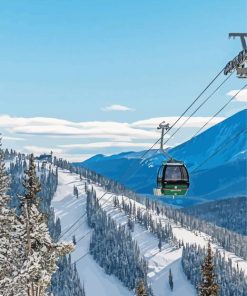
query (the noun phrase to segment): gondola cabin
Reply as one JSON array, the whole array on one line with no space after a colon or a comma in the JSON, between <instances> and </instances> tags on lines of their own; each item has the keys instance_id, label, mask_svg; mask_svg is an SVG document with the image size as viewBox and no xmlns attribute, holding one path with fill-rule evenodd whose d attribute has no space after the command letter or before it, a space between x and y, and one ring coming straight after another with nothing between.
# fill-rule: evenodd
<instances>
[{"instance_id":1,"label":"gondola cabin","mask_svg":"<svg viewBox=\"0 0 247 296\"><path fill-rule=\"evenodd\" d=\"M157 177L157 188L154 189L154 195L159 196L185 196L188 190L189 186L189 175L186 167L183 162L173 160L169 160L169 161L164 162L160 168L159 169Z\"/></svg>"}]
</instances>

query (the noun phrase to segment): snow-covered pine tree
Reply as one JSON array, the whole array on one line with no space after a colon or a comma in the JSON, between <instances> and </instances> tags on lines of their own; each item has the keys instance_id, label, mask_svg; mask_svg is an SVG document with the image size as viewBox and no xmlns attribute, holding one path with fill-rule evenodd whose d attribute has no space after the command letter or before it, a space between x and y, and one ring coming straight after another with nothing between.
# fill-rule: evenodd
<instances>
[{"instance_id":1,"label":"snow-covered pine tree","mask_svg":"<svg viewBox=\"0 0 247 296\"><path fill-rule=\"evenodd\" d=\"M146 293L146 288L143 280L139 280L136 287L136 293L135 291L136 296L148 296L147 291Z\"/></svg>"},{"instance_id":2,"label":"snow-covered pine tree","mask_svg":"<svg viewBox=\"0 0 247 296\"><path fill-rule=\"evenodd\" d=\"M162 243L161 234L159 237L158 247L160 252L161 252L162 248Z\"/></svg>"},{"instance_id":3,"label":"snow-covered pine tree","mask_svg":"<svg viewBox=\"0 0 247 296\"><path fill-rule=\"evenodd\" d=\"M0 296L10 296L14 295L16 296L20 296L24 295L23 289L26 288L22 285L23 279L23 275L21 274L21 270L24 259L24 255L23 251L21 247L21 238L24 233L24 227L20 222L14 211L8 207L9 197L6 193L8 189L9 183L9 178L6 172L5 167L2 148L0 151L0 267ZM1 141L0 144L1 147Z\"/></svg>"},{"instance_id":4,"label":"snow-covered pine tree","mask_svg":"<svg viewBox=\"0 0 247 296\"><path fill-rule=\"evenodd\" d=\"M173 278L172 273L170 268L169 270L169 283L171 291L173 291L173 286L174 286L173 282Z\"/></svg>"},{"instance_id":5,"label":"snow-covered pine tree","mask_svg":"<svg viewBox=\"0 0 247 296\"><path fill-rule=\"evenodd\" d=\"M46 215L39 211L39 202L37 195L41 188L36 174L34 157L32 154L29 159L29 168L25 172L25 177L23 185L25 189L25 194L22 200L22 210L20 218L24 222L26 229L26 234L23 238L23 243L25 247L26 254L26 258L23 270L23 274L26 280L25 283L27 290L27 294L23 293L23 295L34 296L43 296L47 295L47 288L50 286L52 274L56 271L57 267L56 263L59 257L71 252L74 248L72 244L66 243L54 243L51 238L48 229Z\"/></svg>"},{"instance_id":6,"label":"snow-covered pine tree","mask_svg":"<svg viewBox=\"0 0 247 296\"><path fill-rule=\"evenodd\" d=\"M72 241L75 246L76 244L76 238L74 234L72 237Z\"/></svg>"},{"instance_id":7,"label":"snow-covered pine tree","mask_svg":"<svg viewBox=\"0 0 247 296\"><path fill-rule=\"evenodd\" d=\"M200 284L198 288L199 294L199 296L217 296L219 291L219 287L215 280L214 268L212 251L211 247L210 242L208 242L207 255L204 260L204 262L201 267L202 273L202 279Z\"/></svg>"}]
</instances>

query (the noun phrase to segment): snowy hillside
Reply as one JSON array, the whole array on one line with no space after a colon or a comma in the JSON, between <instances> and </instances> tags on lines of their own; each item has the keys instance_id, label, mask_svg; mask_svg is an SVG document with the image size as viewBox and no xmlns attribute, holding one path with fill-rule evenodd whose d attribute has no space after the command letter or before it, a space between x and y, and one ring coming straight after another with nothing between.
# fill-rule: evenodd
<instances>
[{"instance_id":1,"label":"snowy hillside","mask_svg":"<svg viewBox=\"0 0 247 296\"><path fill-rule=\"evenodd\" d=\"M241 197L232 199L225 199L223 200L210 202L187 208L182 209L181 211L187 214L205 221L207 221L213 224L224 228L237 233L247 236L247 196L245 197Z\"/></svg>"},{"instance_id":2,"label":"snowy hillside","mask_svg":"<svg viewBox=\"0 0 247 296\"><path fill-rule=\"evenodd\" d=\"M185 199L167 200L175 205L178 201L179 205L186 206L212 200L228 197L233 197L246 195L246 159L247 143L246 139L247 117L247 108L222 122L216 125L194 138L170 150L170 154L176 159L180 159L184 161L191 173L191 186L188 193L189 199ZM90 159L76 165L86 167L121 183L139 193L152 194L152 190L155 185L157 171L164 158L163 154L156 150L151 150L145 157L145 159L141 159L142 152L128 152L110 156L96 155ZM230 139L245 130L233 141L227 144ZM219 153L216 153L211 159L210 156L214 154L217 149L220 149L225 146Z\"/></svg>"},{"instance_id":3,"label":"snowy hillside","mask_svg":"<svg viewBox=\"0 0 247 296\"><path fill-rule=\"evenodd\" d=\"M149 265L148 276L148 280L152 285L155 296L171 295L176 296L191 296L196 295L195 290L185 277L181 264L182 248L178 249L168 243L163 245L160 253L159 250L157 237L143 227L136 223L133 238L138 242L141 252L147 260ZM86 199L85 190L85 180L80 180L79 175L73 174L67 171L59 169L58 180L58 188L56 193L52 202L56 215L61 218L62 234L65 233L62 239L71 239L74 234L77 242L76 250L72 255L72 261L76 260L88 252L90 239L90 229L87 225L85 214ZM106 275L102 268L101 269L89 254L77 263L77 268L82 282L85 282L86 295L91 296L98 294L103 295L112 295L116 296L121 295L133 295L133 293L123 286L119 280L113 276ZM210 237L202 233L192 232L169 220L163 216L159 218L155 212L151 212L152 217L161 219L162 224L171 223L173 232L177 239L183 239L184 242L195 243L205 247ZM100 201L104 209L117 223L126 224L128 219L124 212L114 207L112 199L112 194L108 193L103 196L106 192L99 185L91 184L97 193L97 197L103 197ZM234 267L238 264L239 268L244 270L247 276L247 262L231 253L227 252L220 247L214 244L212 248L225 255L225 260L231 257ZM171 293L168 282L168 274L170 267L172 271L174 283L174 289ZM78 187L79 193L78 199L74 196L73 191L74 186ZM141 204L136 203L144 212L146 207ZM128 198L124 197L124 201L128 202ZM66 234L66 230L69 230Z\"/></svg>"},{"instance_id":4,"label":"snowy hillside","mask_svg":"<svg viewBox=\"0 0 247 296\"><path fill-rule=\"evenodd\" d=\"M79 175L69 173L68 171L59 170L58 187L52 202L52 206L54 207L56 216L61 218L62 234L81 216L85 213L86 197L85 199L84 181L80 181ZM103 269L98 266L91 256L86 256L85 258L77 263L77 268L81 281L85 285L86 295L93 296L99 293L103 296L108 296L111 290L111 295L128 296L133 295L130 291L121 284L119 280L112 276L109 276L104 273ZM82 219L61 239L68 240L72 240L72 236L75 235L76 240L77 240L91 229L87 225L85 217ZM77 243L75 252L72 255L72 263L84 254L89 251L90 233L82 241ZM77 186L79 193L79 197L78 199L73 195L73 186Z\"/></svg>"}]
</instances>

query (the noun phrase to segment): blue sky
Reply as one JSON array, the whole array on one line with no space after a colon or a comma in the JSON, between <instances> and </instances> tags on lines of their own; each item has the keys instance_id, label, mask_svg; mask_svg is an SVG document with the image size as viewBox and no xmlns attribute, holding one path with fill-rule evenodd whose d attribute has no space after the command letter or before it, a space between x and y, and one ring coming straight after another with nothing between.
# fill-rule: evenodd
<instances>
[{"instance_id":1,"label":"blue sky","mask_svg":"<svg viewBox=\"0 0 247 296\"><path fill-rule=\"evenodd\" d=\"M123 127L113 124L105 128L114 130L114 138L104 137L105 130L91 139L76 132L63 134L40 129L33 128L33 121L22 123L17 118L53 118L54 129L63 129L63 123L54 121L60 119L75 123L92 122L97 121L100 128L105 121L131 124L153 118L178 116L223 66L241 50L240 40L228 40L228 32L242 32L247 30L247 5L245 0L185 1L181 0L169 1L148 1L144 0L130 1L97 0L89 1L65 1L61 0L23 1L1 1L0 8L0 99L1 107L0 130L5 137L4 145L28 152L32 149L38 153L43 148L53 148L65 156L79 159L97 153L113 153L124 150L143 149L147 143L151 143L158 134L145 134L146 127L138 126L144 133L140 136L141 131L127 130L122 138L117 138L117 131ZM212 115L228 98L226 94L233 89L238 89L245 83L233 76L208 105L197 114L201 117ZM234 102L221 115L226 117L244 108L246 102ZM173 141L173 145L179 143L191 135L193 127L187 127L181 135ZM105 111L107 106L122 105L133 109L129 111ZM139 136L127 139L128 132L136 132ZM113 142L119 142L115 148L107 147ZM101 145L83 146L83 144L106 143ZM82 145L65 148L61 145ZM45 126L36 120L34 125ZM6 115L11 118L6 126ZM141 144L131 147L132 142Z\"/></svg>"}]
</instances>

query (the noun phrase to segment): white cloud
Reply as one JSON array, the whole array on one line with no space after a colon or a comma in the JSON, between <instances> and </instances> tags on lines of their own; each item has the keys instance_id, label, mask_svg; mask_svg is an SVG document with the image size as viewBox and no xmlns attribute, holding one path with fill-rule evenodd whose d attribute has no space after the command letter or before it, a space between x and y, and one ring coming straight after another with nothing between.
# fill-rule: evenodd
<instances>
[{"instance_id":1,"label":"white cloud","mask_svg":"<svg viewBox=\"0 0 247 296\"><path fill-rule=\"evenodd\" d=\"M122 105L112 105L110 106L109 106L102 108L102 110L107 112L114 111L135 111L135 109Z\"/></svg>"},{"instance_id":2,"label":"white cloud","mask_svg":"<svg viewBox=\"0 0 247 296\"><path fill-rule=\"evenodd\" d=\"M73 154L67 153L62 149L45 147L33 146L24 146L22 150L21 148L21 152L29 154L32 153L35 155L39 155L45 153L49 153L52 151L57 158L62 158L70 161L71 162L81 162L92 157L95 154L86 154L82 153L78 154L74 153Z\"/></svg>"},{"instance_id":3,"label":"white cloud","mask_svg":"<svg viewBox=\"0 0 247 296\"><path fill-rule=\"evenodd\" d=\"M23 148L25 153L32 153L36 155L39 154L46 153L50 153L52 150L55 154L59 154L63 153L63 150L62 149L58 149L53 147L54 148L50 147L46 147L34 146L24 146Z\"/></svg>"},{"instance_id":4,"label":"white cloud","mask_svg":"<svg viewBox=\"0 0 247 296\"><path fill-rule=\"evenodd\" d=\"M239 91L239 90L232 90L227 93L228 96L232 96L231 97L236 95L236 96L234 99L235 101L242 102L247 102L247 89L245 89L241 90L240 92ZM240 93L237 96L236 93L237 95L238 92Z\"/></svg>"},{"instance_id":5,"label":"white cloud","mask_svg":"<svg viewBox=\"0 0 247 296\"><path fill-rule=\"evenodd\" d=\"M75 149L73 148L86 149L91 149L106 148L117 147L121 148L134 147L139 147L144 148L149 147L154 143L143 143L117 142L96 142L92 143L88 143L76 144L58 145L58 147L64 148ZM158 147L157 145L156 149Z\"/></svg>"},{"instance_id":6,"label":"white cloud","mask_svg":"<svg viewBox=\"0 0 247 296\"><path fill-rule=\"evenodd\" d=\"M71 154L63 153L61 154L55 154L56 157L65 159L70 161L71 162L81 162L86 160L92 157L93 156L95 155L93 154Z\"/></svg>"},{"instance_id":7,"label":"white cloud","mask_svg":"<svg viewBox=\"0 0 247 296\"><path fill-rule=\"evenodd\" d=\"M12 117L8 115L1 115L0 118L0 126L3 127L8 127L28 125L65 125L71 123L68 121L55 118L43 117L32 117L28 118L22 117Z\"/></svg>"},{"instance_id":8,"label":"white cloud","mask_svg":"<svg viewBox=\"0 0 247 296\"><path fill-rule=\"evenodd\" d=\"M0 118L0 127L5 128L9 133L19 134L51 136L69 137L73 136L85 138L93 138L117 140L117 139L122 138L128 139L128 141L135 139L153 139L155 136L155 132L148 131L144 129L136 128L127 123L115 122L99 122L95 121L91 122L75 122L53 118L37 117L31 118L11 117L7 115L2 115Z\"/></svg>"},{"instance_id":9,"label":"white cloud","mask_svg":"<svg viewBox=\"0 0 247 296\"><path fill-rule=\"evenodd\" d=\"M25 117L12 117L8 115L0 115L0 127L6 141L12 141L11 146L21 152L39 154L48 153L52 150L56 156L68 159L71 161L77 161L91 157L95 153L101 153L103 149L107 152L114 147L114 151L141 150L148 148L159 138L160 134L157 128L160 122L165 121L171 125L176 121L178 117L161 117L151 118L130 123L109 121L87 121L77 122L55 118L37 117L23 118ZM185 128L192 127L199 127L209 119L209 117L193 117L185 124ZM174 140L182 142L186 139L183 132L180 138L172 139L170 145L174 146ZM213 125L223 120L225 117L217 117L209 125ZM178 127L188 118L184 116L177 126ZM26 140L25 145L21 145L21 140ZM83 154L83 151L93 154ZM166 138L170 137L168 132ZM22 138L17 136L22 134ZM78 139L73 141L71 139ZM82 154L78 153L80 150Z\"/></svg>"},{"instance_id":10,"label":"white cloud","mask_svg":"<svg viewBox=\"0 0 247 296\"><path fill-rule=\"evenodd\" d=\"M39 117L30 118L12 117L3 114L0 118L0 127L13 134L32 135L40 135L54 137L69 137L84 138L107 139L115 141L126 141L131 142L132 140L149 139L155 139L159 133L156 128L160 122L165 121L171 125L179 118L177 117L166 117L152 118L131 123L104 121L75 122L53 118ZM199 127L203 124L208 121L210 117L191 117L183 127ZM222 117L217 117L210 122L210 126L220 122L226 118ZM188 118L184 116L176 126L178 127ZM169 135L165 136L169 138Z\"/></svg>"},{"instance_id":11,"label":"white cloud","mask_svg":"<svg viewBox=\"0 0 247 296\"><path fill-rule=\"evenodd\" d=\"M4 142L5 141L26 141L24 140L26 139L17 137L5 136L1 136L3 137L0 136Z\"/></svg>"},{"instance_id":12,"label":"white cloud","mask_svg":"<svg viewBox=\"0 0 247 296\"><path fill-rule=\"evenodd\" d=\"M138 128L155 129L161 122L165 121L165 122L170 124L170 126L174 124L179 117L175 116L171 117L162 117L152 118L144 120L134 122L130 125L133 127ZM181 118L181 119L175 126L174 128L178 127L183 124L187 119L188 121L185 123L184 127L189 128L193 128L200 127L210 119L212 117L192 117L188 120L188 119L189 118L185 116ZM216 117L210 122L209 126L215 125L216 124L224 120L226 118L224 117Z\"/></svg>"}]
</instances>

